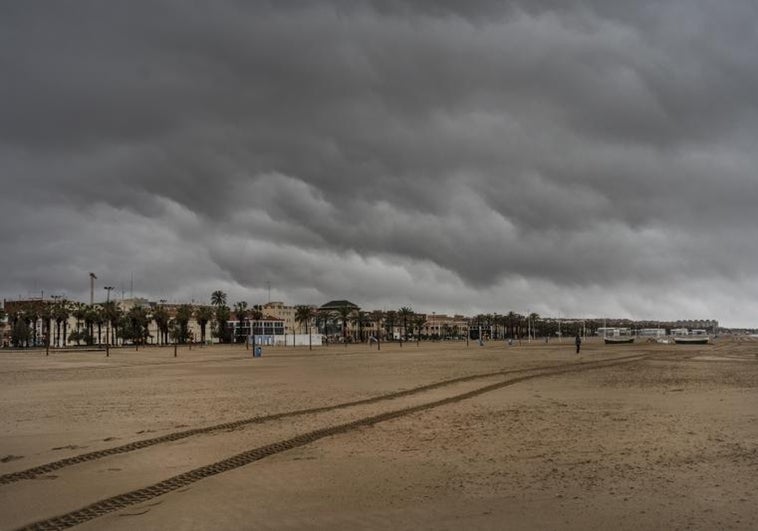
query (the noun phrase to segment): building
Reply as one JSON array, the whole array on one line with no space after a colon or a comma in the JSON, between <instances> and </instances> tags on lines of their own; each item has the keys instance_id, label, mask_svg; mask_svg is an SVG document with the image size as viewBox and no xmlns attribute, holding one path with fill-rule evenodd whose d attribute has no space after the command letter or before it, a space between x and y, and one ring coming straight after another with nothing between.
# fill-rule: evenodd
<instances>
[{"instance_id":1,"label":"building","mask_svg":"<svg viewBox=\"0 0 758 531\"><path fill-rule=\"evenodd\" d=\"M425 324L422 330L422 335L431 339L441 339L445 340L465 338L469 330L469 320L462 315L455 315L451 316L444 314L440 314L432 313L431 315L427 314Z\"/></svg>"},{"instance_id":2,"label":"building","mask_svg":"<svg viewBox=\"0 0 758 531\"><path fill-rule=\"evenodd\" d=\"M262 306L262 311L264 318L271 318L274 320L279 320L283 322L284 332L286 334L295 332L300 326L296 321L296 307L286 305L282 302L278 301L273 301L267 303Z\"/></svg>"},{"instance_id":3,"label":"building","mask_svg":"<svg viewBox=\"0 0 758 531\"><path fill-rule=\"evenodd\" d=\"M321 306L317 309L316 325L319 333L334 341L341 341L349 338L350 318L345 324L340 316L341 312L348 310L350 314L360 311L360 307L354 303L347 300L332 300Z\"/></svg>"},{"instance_id":4,"label":"building","mask_svg":"<svg viewBox=\"0 0 758 531\"><path fill-rule=\"evenodd\" d=\"M642 337L666 337L666 330L662 328L643 328L638 331L638 335Z\"/></svg>"}]
</instances>

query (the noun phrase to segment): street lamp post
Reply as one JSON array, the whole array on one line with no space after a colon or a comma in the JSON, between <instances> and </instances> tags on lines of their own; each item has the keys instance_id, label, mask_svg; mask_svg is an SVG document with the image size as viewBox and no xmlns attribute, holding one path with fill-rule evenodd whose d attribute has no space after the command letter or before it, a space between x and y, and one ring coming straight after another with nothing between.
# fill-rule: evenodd
<instances>
[{"instance_id":1,"label":"street lamp post","mask_svg":"<svg viewBox=\"0 0 758 531\"><path fill-rule=\"evenodd\" d=\"M110 319L110 315L107 316L106 339L106 356L109 357L110 335L110 330L111 324ZM109 312L109 304L110 292L115 288L112 286L104 286L104 288L107 292L106 309L107 307Z\"/></svg>"}]
</instances>

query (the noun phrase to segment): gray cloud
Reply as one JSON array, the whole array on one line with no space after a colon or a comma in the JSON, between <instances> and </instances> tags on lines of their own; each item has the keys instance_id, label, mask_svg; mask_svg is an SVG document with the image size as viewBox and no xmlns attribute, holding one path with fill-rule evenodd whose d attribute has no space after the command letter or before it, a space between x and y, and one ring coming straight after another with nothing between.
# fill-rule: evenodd
<instances>
[{"instance_id":1,"label":"gray cloud","mask_svg":"<svg viewBox=\"0 0 758 531\"><path fill-rule=\"evenodd\" d=\"M231 300L264 301L269 281L275 297L299 304L346 297L368 307L411 305L420 310L472 312L534 309L549 315L610 315L646 318L713 317L734 325L753 325L757 279L753 210L758 198L754 141L758 127L757 9L752 2L582 2L451 2L215 3L191 9L170 0L151 3L0 6L0 51L6 83L0 84L0 149L1 293L8 298L42 290L86 297L88 271L96 270L104 283L124 284L134 275L137 292L156 298L205 300L214 289L228 290Z\"/></svg>"}]
</instances>

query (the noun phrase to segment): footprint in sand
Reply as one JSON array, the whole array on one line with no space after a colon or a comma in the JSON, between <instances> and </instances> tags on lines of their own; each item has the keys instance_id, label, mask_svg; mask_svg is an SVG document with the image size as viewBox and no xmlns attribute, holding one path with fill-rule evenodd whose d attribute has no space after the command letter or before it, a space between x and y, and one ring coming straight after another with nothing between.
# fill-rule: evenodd
<instances>
[{"instance_id":1,"label":"footprint in sand","mask_svg":"<svg viewBox=\"0 0 758 531\"><path fill-rule=\"evenodd\" d=\"M0 457L0 462L5 463L20 459L21 459L25 456L20 456L9 454L5 456L1 458Z\"/></svg>"},{"instance_id":2,"label":"footprint in sand","mask_svg":"<svg viewBox=\"0 0 758 531\"><path fill-rule=\"evenodd\" d=\"M70 445L63 446L59 447L56 447L52 448L53 451L58 450L71 449L71 450L83 448L87 448L85 447L80 446L72 444Z\"/></svg>"},{"instance_id":3,"label":"footprint in sand","mask_svg":"<svg viewBox=\"0 0 758 531\"><path fill-rule=\"evenodd\" d=\"M111 436L111 437L104 438L103 441L108 442L108 441L112 441L117 439L117 437L115 437Z\"/></svg>"}]
</instances>

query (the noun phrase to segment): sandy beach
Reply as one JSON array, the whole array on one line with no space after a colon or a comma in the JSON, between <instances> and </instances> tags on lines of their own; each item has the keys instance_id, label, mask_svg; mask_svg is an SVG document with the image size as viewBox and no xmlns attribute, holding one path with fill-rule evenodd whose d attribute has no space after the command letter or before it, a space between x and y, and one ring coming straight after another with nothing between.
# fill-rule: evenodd
<instances>
[{"instance_id":1,"label":"sandy beach","mask_svg":"<svg viewBox=\"0 0 758 531\"><path fill-rule=\"evenodd\" d=\"M758 342L718 339L712 345L684 346L641 343L612 346L589 340L577 357L570 341L514 345L441 342L382 345L381 351L362 345L265 349L260 359L242 346L180 347L176 358L172 347L112 350L109 358L102 352L0 352L0 529L17 529L40 521L51 528L110 529L610 529L757 529L758 520Z\"/></svg>"}]
</instances>

